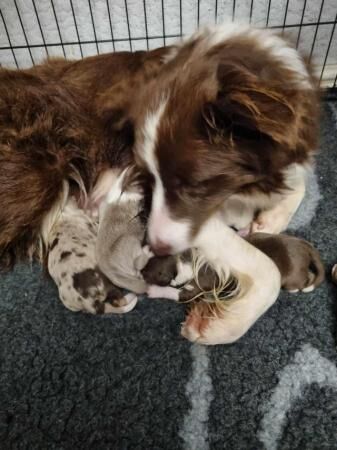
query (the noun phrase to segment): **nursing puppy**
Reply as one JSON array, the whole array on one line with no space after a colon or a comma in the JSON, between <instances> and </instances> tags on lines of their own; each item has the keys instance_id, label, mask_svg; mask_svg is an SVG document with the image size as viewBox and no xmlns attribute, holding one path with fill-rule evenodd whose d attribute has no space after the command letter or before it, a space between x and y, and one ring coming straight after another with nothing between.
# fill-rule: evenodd
<instances>
[{"instance_id":1,"label":"nursing puppy","mask_svg":"<svg viewBox=\"0 0 337 450\"><path fill-rule=\"evenodd\" d=\"M146 226L146 221L143 215L144 205L142 193L135 187L125 186L125 181L128 170L124 170L120 175L116 176L112 173L110 178L111 184L111 188L106 197L102 199L99 205L99 227L96 246L96 254L99 267L109 280L116 285L127 289L137 294L141 294L147 292L147 285L141 274L141 269L143 269L152 253L149 250L148 246L144 246L144 242ZM96 192L93 197L97 198Z\"/></svg>"},{"instance_id":2,"label":"nursing puppy","mask_svg":"<svg viewBox=\"0 0 337 450\"><path fill-rule=\"evenodd\" d=\"M305 190L306 168L311 165L317 147L319 112L316 85L309 68L294 48L283 39L269 30L257 30L233 24L226 24L200 31L172 50L166 60L165 70L161 70L156 80L149 83L140 93L142 100L134 104L134 117L136 128L136 162L153 185L152 205L149 220L148 235L151 246L158 255L179 253L190 247L197 247L206 258L221 271L236 276L245 294L228 305L221 320L191 324L191 334L196 336L202 326L204 343L230 343L242 336L276 299L280 288L280 273L272 261L229 228L233 226L243 234L259 231L277 233L285 229L302 200ZM268 272L268 284L264 279Z\"/></svg>"},{"instance_id":3,"label":"nursing puppy","mask_svg":"<svg viewBox=\"0 0 337 450\"><path fill-rule=\"evenodd\" d=\"M310 292L320 285L324 279L324 267L318 252L308 241L287 235L273 235L265 233L254 233L245 239L264 253L274 261L281 274L281 287L292 293L300 291L305 292ZM151 257L141 272L145 280L149 284L148 295L152 297L161 297L183 302L198 298L202 292L211 292L219 286L219 278L212 268L208 266L201 267L198 273L198 281L193 280L192 252L186 252L182 255L174 256ZM234 281L230 287L235 288ZM226 291L230 290L227 286Z\"/></svg>"},{"instance_id":4,"label":"nursing puppy","mask_svg":"<svg viewBox=\"0 0 337 450\"><path fill-rule=\"evenodd\" d=\"M96 257L97 223L89 218L83 211L79 209L75 201L71 199L66 205L57 223L50 234L48 261L48 271L58 287L60 299L67 308L73 311L82 311L94 314L105 314L110 313L121 314L131 311L137 303L137 297L133 294L124 295L121 290L117 287L99 270Z\"/></svg>"}]
</instances>

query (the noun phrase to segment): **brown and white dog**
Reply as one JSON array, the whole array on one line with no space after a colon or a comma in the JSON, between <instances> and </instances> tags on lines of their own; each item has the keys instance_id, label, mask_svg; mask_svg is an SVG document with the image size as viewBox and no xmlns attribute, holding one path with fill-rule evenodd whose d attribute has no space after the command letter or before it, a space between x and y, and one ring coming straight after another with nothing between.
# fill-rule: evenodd
<instances>
[{"instance_id":1,"label":"brown and white dog","mask_svg":"<svg viewBox=\"0 0 337 450\"><path fill-rule=\"evenodd\" d=\"M255 320L275 301L280 287L279 273L272 261L228 228L232 226L242 231L259 231L277 233L285 229L304 196L306 167L311 164L317 146L318 124L318 102L314 81L307 66L297 52L285 41L268 30L255 30L244 26L226 25L201 31L179 47L174 48L166 58L167 62L164 70L142 90L143 101L137 102L135 115L136 131L136 161L153 182L153 194L148 233L151 246L157 254L177 253L195 245L217 269L236 275L245 293L241 298L232 300L221 320L191 323L190 335L205 343L225 343L234 341L244 334ZM264 282L268 272L268 285Z\"/></svg>"},{"instance_id":2,"label":"brown and white dog","mask_svg":"<svg viewBox=\"0 0 337 450\"><path fill-rule=\"evenodd\" d=\"M234 273L246 294L233 300L224 317L216 323L193 325L193 336L201 332L204 343L231 342L239 338L275 300L280 286L279 272L271 260L238 236L229 226L245 232L250 231L279 232L285 228L304 196L306 167L311 164L316 147L318 124L317 92L308 68L294 48L270 31L229 24L200 31L178 46L154 51L103 55L76 62L56 61L25 71L0 70L0 252L2 264L8 266L17 259L35 251L40 236L47 237L64 193L65 181L71 194L79 195L80 190L91 190L100 173L110 167L122 168L134 161L151 183L153 191L148 235L151 245L158 254L176 253L196 245L219 272ZM269 273L269 284L265 283L265 273Z\"/></svg>"}]
</instances>

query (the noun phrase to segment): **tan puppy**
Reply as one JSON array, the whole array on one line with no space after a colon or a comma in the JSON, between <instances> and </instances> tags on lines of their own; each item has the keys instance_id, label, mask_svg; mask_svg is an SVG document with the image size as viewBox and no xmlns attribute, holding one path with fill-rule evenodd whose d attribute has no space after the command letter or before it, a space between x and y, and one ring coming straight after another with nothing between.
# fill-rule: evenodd
<instances>
[{"instance_id":1,"label":"tan puppy","mask_svg":"<svg viewBox=\"0 0 337 450\"><path fill-rule=\"evenodd\" d=\"M112 186L106 197L100 202L99 209L99 227L96 248L96 252L98 264L101 270L111 282L120 287L125 288L137 294L141 294L147 292L147 284L144 280L140 271L146 264L152 254L147 246L143 246L146 224L141 218L143 207L143 195L135 189L129 188L123 191L123 185L127 172L126 170L112 180Z\"/></svg>"}]
</instances>

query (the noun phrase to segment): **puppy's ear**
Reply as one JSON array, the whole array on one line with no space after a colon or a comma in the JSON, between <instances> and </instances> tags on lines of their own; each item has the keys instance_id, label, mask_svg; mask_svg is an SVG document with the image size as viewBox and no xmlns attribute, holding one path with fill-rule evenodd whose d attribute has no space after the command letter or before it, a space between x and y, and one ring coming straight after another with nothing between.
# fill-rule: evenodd
<instances>
[{"instance_id":1,"label":"puppy's ear","mask_svg":"<svg viewBox=\"0 0 337 450\"><path fill-rule=\"evenodd\" d=\"M285 134L284 123L289 124L290 128L293 121L295 112L289 100L291 95L290 89L283 94L282 88L271 81L263 80L239 63L223 63L218 66L217 73L217 89L215 98L207 103L203 109L203 117L210 136L216 134L229 137L235 142L240 140L255 141L268 140L284 144L291 141L291 128Z\"/></svg>"}]
</instances>

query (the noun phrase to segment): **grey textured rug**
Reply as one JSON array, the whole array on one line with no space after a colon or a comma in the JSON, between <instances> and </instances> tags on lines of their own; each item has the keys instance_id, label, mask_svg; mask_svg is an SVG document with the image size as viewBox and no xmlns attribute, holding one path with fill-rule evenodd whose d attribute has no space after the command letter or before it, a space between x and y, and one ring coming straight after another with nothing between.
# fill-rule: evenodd
<instances>
[{"instance_id":1,"label":"grey textured rug","mask_svg":"<svg viewBox=\"0 0 337 450\"><path fill-rule=\"evenodd\" d=\"M0 449L10 449L179 449L204 450L209 449L337 449L336 288L328 281L314 293L291 296L283 293L277 302L237 344L209 348L192 345L179 336L179 325L183 318L183 308L168 301L142 300L134 311L124 316L102 318L71 313L58 301L56 287L42 276L39 267L19 266L13 273L0 276ZM328 270L337 259L336 199L337 195L337 103L327 101L322 126L321 155L318 159L317 176L321 194L319 203L315 175L310 178L309 196L292 224L292 230L311 241L319 248Z\"/></svg>"}]
</instances>

